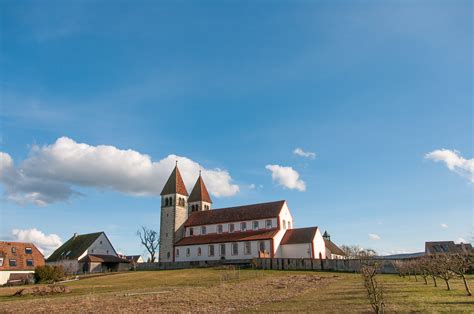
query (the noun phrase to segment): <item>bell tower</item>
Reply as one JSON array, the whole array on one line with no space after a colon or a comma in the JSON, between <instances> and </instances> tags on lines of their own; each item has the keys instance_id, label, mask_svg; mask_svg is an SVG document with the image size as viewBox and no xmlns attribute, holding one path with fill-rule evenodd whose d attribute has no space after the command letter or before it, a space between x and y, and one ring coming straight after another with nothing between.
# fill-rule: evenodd
<instances>
[{"instance_id":1,"label":"bell tower","mask_svg":"<svg viewBox=\"0 0 474 314\"><path fill-rule=\"evenodd\" d=\"M188 216L187 205L188 194L176 162L176 165L165 185L161 193L161 209L160 232L159 262L174 262L174 244L183 237L184 222L185 222Z\"/></svg>"},{"instance_id":2,"label":"bell tower","mask_svg":"<svg viewBox=\"0 0 474 314\"><path fill-rule=\"evenodd\" d=\"M206 210L210 210L211 208L212 201L210 197L201 175L201 170L199 176L193 188L188 200L188 215L190 215L194 212L202 211Z\"/></svg>"}]
</instances>

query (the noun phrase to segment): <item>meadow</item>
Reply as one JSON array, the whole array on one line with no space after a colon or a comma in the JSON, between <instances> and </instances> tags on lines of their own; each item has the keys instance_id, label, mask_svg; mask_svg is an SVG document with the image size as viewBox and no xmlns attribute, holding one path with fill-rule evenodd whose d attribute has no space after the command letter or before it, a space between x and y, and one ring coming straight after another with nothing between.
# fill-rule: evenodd
<instances>
[{"instance_id":1,"label":"meadow","mask_svg":"<svg viewBox=\"0 0 474 314\"><path fill-rule=\"evenodd\" d=\"M329 272L297 271L278 271L243 269L239 270L214 269L190 269L186 270L148 271L117 273L87 278L63 284L71 289L70 293L51 296L11 296L22 287L8 287L0 288L0 312L132 312L137 311L146 312L167 311L182 312L199 311L222 312L262 312L274 311L293 312L370 312L371 310L360 274ZM420 277L417 283L414 278L402 278L396 275L379 275L378 279L384 287L386 308L387 312L473 312L474 298L467 296L461 280L457 279L452 280L452 290L448 292L442 282L438 281L438 287L434 287L431 282L426 286ZM468 282L474 288L474 275L468 275Z\"/></svg>"}]
</instances>

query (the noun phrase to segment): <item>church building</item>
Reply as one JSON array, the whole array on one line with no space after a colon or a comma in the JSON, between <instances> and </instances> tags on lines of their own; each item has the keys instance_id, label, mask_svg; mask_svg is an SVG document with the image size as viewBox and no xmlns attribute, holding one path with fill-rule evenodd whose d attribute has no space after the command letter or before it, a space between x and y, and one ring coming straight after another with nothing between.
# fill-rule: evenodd
<instances>
[{"instance_id":1,"label":"church building","mask_svg":"<svg viewBox=\"0 0 474 314\"><path fill-rule=\"evenodd\" d=\"M165 262L249 259L259 257L282 258L311 258L316 259L333 258L318 227L300 228L294 228L294 222L286 200L217 209L212 209L212 201L200 173L189 196L177 165L173 170L161 193L161 213L159 262Z\"/></svg>"}]
</instances>

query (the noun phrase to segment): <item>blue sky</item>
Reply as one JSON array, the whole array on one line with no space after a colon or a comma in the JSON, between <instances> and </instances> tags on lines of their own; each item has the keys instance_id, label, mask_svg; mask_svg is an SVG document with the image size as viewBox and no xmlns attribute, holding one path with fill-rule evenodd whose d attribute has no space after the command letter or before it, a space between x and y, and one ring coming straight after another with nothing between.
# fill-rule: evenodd
<instances>
[{"instance_id":1,"label":"blue sky","mask_svg":"<svg viewBox=\"0 0 474 314\"><path fill-rule=\"evenodd\" d=\"M164 170L171 172L171 159L187 158L189 166L188 181L193 181L200 167L215 181L214 208L283 199L287 200L298 227L317 225L330 233L337 244L358 244L383 254L422 251L426 240L472 240L473 216L473 183L472 2L466 1L230 1L176 2L126 1L118 2L76 1L66 4L56 1L3 1L0 5L1 33L0 60L1 100L2 201L0 211L0 239L28 239L34 237L53 247L58 235L64 242L74 233L105 231L119 252L142 253L135 232L142 224L158 230L160 200L155 191L161 188ZM65 146L90 152L102 144L110 147L77 163L56 154L67 153ZM294 154L296 148L315 153L315 159ZM276 165L282 170L273 180L268 165ZM116 184L114 171L100 172L111 165L120 169ZM142 165L130 162L134 157L146 159ZM148 172L140 168L149 161L153 165ZM113 162L103 156L115 151Z\"/></svg>"}]
</instances>

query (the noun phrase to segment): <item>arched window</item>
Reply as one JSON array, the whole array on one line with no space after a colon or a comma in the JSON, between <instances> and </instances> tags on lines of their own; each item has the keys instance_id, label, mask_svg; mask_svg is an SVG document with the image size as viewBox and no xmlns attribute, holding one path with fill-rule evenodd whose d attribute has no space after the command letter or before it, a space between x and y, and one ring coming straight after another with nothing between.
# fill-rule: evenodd
<instances>
[{"instance_id":1,"label":"arched window","mask_svg":"<svg viewBox=\"0 0 474 314\"><path fill-rule=\"evenodd\" d=\"M169 204L168 198L165 198L165 206L168 206Z\"/></svg>"}]
</instances>

